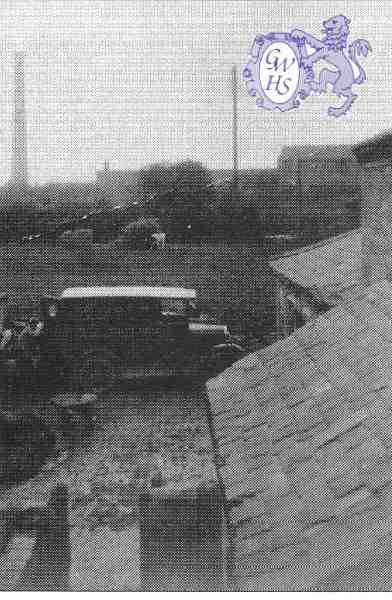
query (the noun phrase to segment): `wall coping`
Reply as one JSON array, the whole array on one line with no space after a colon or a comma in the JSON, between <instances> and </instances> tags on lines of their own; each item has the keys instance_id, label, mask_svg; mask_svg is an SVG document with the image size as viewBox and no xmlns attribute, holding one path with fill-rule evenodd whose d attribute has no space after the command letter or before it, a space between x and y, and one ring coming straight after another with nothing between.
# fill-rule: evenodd
<instances>
[{"instance_id":1,"label":"wall coping","mask_svg":"<svg viewBox=\"0 0 392 600\"><path fill-rule=\"evenodd\" d=\"M392 131L388 131L352 147L352 151L357 160L361 165L379 163L392 158Z\"/></svg>"}]
</instances>

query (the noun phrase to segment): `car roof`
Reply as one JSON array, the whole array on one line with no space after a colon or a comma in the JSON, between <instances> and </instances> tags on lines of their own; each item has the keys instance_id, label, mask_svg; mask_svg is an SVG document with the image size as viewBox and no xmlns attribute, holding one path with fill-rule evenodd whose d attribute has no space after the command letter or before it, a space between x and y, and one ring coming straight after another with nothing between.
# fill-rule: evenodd
<instances>
[{"instance_id":1,"label":"car roof","mask_svg":"<svg viewBox=\"0 0 392 600\"><path fill-rule=\"evenodd\" d=\"M143 297L166 298L177 298L192 299L196 298L196 291L193 289L174 287L138 286L92 286L88 287L75 287L65 289L61 294L61 298L82 298L105 297Z\"/></svg>"}]
</instances>

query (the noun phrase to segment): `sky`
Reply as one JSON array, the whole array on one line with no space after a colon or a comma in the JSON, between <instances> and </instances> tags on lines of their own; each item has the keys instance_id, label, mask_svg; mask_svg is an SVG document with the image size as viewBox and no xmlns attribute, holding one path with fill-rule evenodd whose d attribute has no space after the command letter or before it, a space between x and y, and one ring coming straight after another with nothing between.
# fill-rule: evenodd
<instances>
[{"instance_id":1,"label":"sky","mask_svg":"<svg viewBox=\"0 0 392 600\"><path fill-rule=\"evenodd\" d=\"M232 115L231 66L239 65L239 150L240 168L275 167L281 146L291 144L355 143L390 128L392 85L391 69L392 7L390 0L318 1L230 1L46 0L0 0L0 184L9 181L11 170L14 68L14 51L25 51L25 74L29 183L40 184L52 181L91 181L106 159L112 169L135 169L159 161L200 160L209 168L230 168L232 159L231 132ZM300 28L321 38L321 21L341 12L351 19L349 43L359 37L367 39L374 50L362 61L368 80L357 88L359 96L349 116L339 119L328 117L327 108L337 100L333 94L309 97L298 110L277 114L256 107L254 99L247 94L241 72L256 34Z\"/></svg>"}]
</instances>

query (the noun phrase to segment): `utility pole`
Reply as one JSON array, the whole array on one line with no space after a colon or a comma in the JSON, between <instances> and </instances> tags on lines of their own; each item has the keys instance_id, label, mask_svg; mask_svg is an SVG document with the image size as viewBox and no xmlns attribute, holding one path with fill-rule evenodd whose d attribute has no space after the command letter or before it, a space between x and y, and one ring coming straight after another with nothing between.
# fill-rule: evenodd
<instances>
[{"instance_id":1,"label":"utility pole","mask_svg":"<svg viewBox=\"0 0 392 600\"><path fill-rule=\"evenodd\" d=\"M232 188L233 200L237 202L238 196L239 179L238 176L238 101L237 78L237 67L234 65L232 68L232 86L233 108L232 127L233 149L233 165L232 184Z\"/></svg>"}]
</instances>

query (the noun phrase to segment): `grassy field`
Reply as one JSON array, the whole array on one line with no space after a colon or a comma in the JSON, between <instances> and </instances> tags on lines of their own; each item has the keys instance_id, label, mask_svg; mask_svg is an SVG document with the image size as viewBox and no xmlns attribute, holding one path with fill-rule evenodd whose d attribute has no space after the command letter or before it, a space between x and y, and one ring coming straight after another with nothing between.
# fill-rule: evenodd
<instances>
[{"instance_id":1,"label":"grassy field","mask_svg":"<svg viewBox=\"0 0 392 600\"><path fill-rule=\"evenodd\" d=\"M205 245L168 248L161 252L130 251L96 245L90 250L72 250L62 246L9 244L0 248L0 265L1 291L8 292L18 301L18 316L30 311L42 295L56 295L66 287L78 285L169 285L193 287L197 290L201 307L215 313L220 322L226 322L234 333L245 335L250 346L263 341L263 337L273 329L272 278L264 251L261 247L240 245Z\"/></svg>"}]
</instances>

